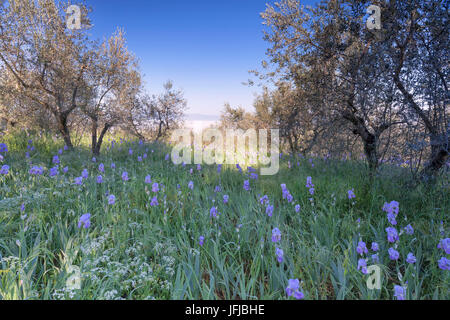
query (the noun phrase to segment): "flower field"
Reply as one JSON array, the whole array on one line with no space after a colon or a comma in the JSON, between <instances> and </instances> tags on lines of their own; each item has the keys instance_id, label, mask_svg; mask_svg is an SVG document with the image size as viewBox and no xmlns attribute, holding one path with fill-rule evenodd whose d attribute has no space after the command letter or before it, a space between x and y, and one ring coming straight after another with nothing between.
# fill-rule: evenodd
<instances>
[{"instance_id":1,"label":"flower field","mask_svg":"<svg viewBox=\"0 0 450 320\"><path fill-rule=\"evenodd\" d=\"M171 149L164 145L109 138L99 158L92 158L87 145L72 152L65 150L63 142L48 135L35 136L21 132L0 137L0 299L290 299L294 300L345 299L449 299L450 269L449 209L450 205L448 175L432 185L411 186L408 170L395 164L384 164L370 185L363 161L281 154L281 170L276 176L260 176L258 168L227 165L220 166L174 165L170 158ZM380 289L369 288L367 281L373 264L380 268Z\"/></svg>"}]
</instances>

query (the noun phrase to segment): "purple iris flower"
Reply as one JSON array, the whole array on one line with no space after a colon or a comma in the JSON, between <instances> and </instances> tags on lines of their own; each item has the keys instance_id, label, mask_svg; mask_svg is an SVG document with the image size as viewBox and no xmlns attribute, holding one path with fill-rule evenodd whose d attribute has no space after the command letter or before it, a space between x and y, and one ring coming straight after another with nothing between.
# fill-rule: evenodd
<instances>
[{"instance_id":1,"label":"purple iris flower","mask_svg":"<svg viewBox=\"0 0 450 320\"><path fill-rule=\"evenodd\" d=\"M412 254L414 253L408 253L406 261L407 262L411 264L414 264L416 261L416 257Z\"/></svg>"},{"instance_id":2,"label":"purple iris flower","mask_svg":"<svg viewBox=\"0 0 450 320\"><path fill-rule=\"evenodd\" d=\"M300 290L300 284L298 279L289 279L288 286L286 289L286 293L288 296L289 297L294 296L295 299L299 300L304 299L304 295Z\"/></svg>"},{"instance_id":3,"label":"purple iris flower","mask_svg":"<svg viewBox=\"0 0 450 320\"><path fill-rule=\"evenodd\" d=\"M274 206L269 204L268 204L266 208L266 214L270 217L272 217L274 209Z\"/></svg>"},{"instance_id":4,"label":"purple iris flower","mask_svg":"<svg viewBox=\"0 0 450 320\"><path fill-rule=\"evenodd\" d=\"M114 205L116 201L116 197L113 195L109 195L108 198L108 204L110 205Z\"/></svg>"},{"instance_id":5,"label":"purple iris flower","mask_svg":"<svg viewBox=\"0 0 450 320\"><path fill-rule=\"evenodd\" d=\"M156 196L154 197L153 197L151 201L150 206L155 207L153 206L158 206L159 202L158 204L158 200Z\"/></svg>"},{"instance_id":6,"label":"purple iris flower","mask_svg":"<svg viewBox=\"0 0 450 320\"><path fill-rule=\"evenodd\" d=\"M91 214L89 213L82 215L79 220L78 224L78 228L81 228L82 226L86 229L88 229L90 227L91 223L90 218L91 218Z\"/></svg>"},{"instance_id":7,"label":"purple iris flower","mask_svg":"<svg viewBox=\"0 0 450 320\"><path fill-rule=\"evenodd\" d=\"M394 288L394 297L398 300L405 300L406 296L406 292L405 288L401 286L395 285Z\"/></svg>"},{"instance_id":8,"label":"purple iris flower","mask_svg":"<svg viewBox=\"0 0 450 320\"><path fill-rule=\"evenodd\" d=\"M3 165L0 170L0 174L5 175L7 175L9 172L10 167L7 165Z\"/></svg>"},{"instance_id":9,"label":"purple iris flower","mask_svg":"<svg viewBox=\"0 0 450 320\"><path fill-rule=\"evenodd\" d=\"M396 229L392 227L390 227L386 228L386 229L388 240L389 242L393 243L399 240L399 236L397 231Z\"/></svg>"},{"instance_id":10,"label":"purple iris flower","mask_svg":"<svg viewBox=\"0 0 450 320\"><path fill-rule=\"evenodd\" d=\"M244 183L243 188L245 189L243 190L249 191L250 189L250 184L249 180L245 180Z\"/></svg>"},{"instance_id":11,"label":"purple iris flower","mask_svg":"<svg viewBox=\"0 0 450 320\"><path fill-rule=\"evenodd\" d=\"M281 241L281 232L278 228L274 228L272 231L272 242L276 243L280 241Z\"/></svg>"},{"instance_id":12,"label":"purple iris flower","mask_svg":"<svg viewBox=\"0 0 450 320\"><path fill-rule=\"evenodd\" d=\"M276 248L276 254L275 252L277 259L277 260L280 264L281 263L283 262L283 258L284 254L283 250L279 248Z\"/></svg>"},{"instance_id":13,"label":"purple iris flower","mask_svg":"<svg viewBox=\"0 0 450 320\"><path fill-rule=\"evenodd\" d=\"M399 252L393 248L389 248L388 252L389 254L390 259L393 260L398 260L399 258Z\"/></svg>"}]
</instances>

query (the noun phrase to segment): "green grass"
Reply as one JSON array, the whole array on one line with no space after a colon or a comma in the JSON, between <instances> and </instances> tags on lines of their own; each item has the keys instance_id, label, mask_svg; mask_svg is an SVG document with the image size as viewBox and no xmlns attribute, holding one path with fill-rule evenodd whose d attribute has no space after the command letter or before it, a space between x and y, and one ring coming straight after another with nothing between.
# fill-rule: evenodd
<instances>
[{"instance_id":1,"label":"green grass","mask_svg":"<svg viewBox=\"0 0 450 320\"><path fill-rule=\"evenodd\" d=\"M0 299L289 299L284 292L289 279L299 278L305 299L393 299L394 285L407 285L407 299L449 299L449 272L438 268L438 260L446 255L437 245L441 239L449 237L448 220L450 203L447 175L431 186L419 185L412 188L407 170L393 166L384 166L370 184L363 162L314 159L314 167L305 159L283 156L279 174L251 180L251 191L243 190L243 182L248 179L246 170L242 174L233 166L224 166L219 174L216 166L203 166L199 172L195 165L175 166L164 158L171 151L165 146L132 142L116 143L116 148L102 151L102 155L93 162L87 146L77 147L75 152L63 151L58 177L48 177L53 157L64 144L47 135L36 137L20 132L0 138L10 148L2 163L11 166L9 174L0 178ZM368 265L372 265L370 245L374 240L380 244L380 265L382 269L382 290L369 290L366 284L367 276L357 270L358 256L356 249L359 240L365 241L369 249ZM393 200L400 202L397 230L411 224L415 230L414 235L401 234L398 245L400 260L390 262L385 228L390 226L382 209L384 203ZM144 179L150 174L153 181L164 185L158 194L158 207L149 206L154 194ZM268 217L258 199L267 194L275 208L272 217ZM87 229L77 227L79 218L86 213L91 213L91 226ZM30 162L45 167L43 176L29 176ZM282 198L281 183L286 184L294 199L292 204ZM82 169L89 169L89 178L80 186L74 184L74 178L81 176ZM272 230L275 226L282 231L281 243L271 243ZM312 199L305 185L307 176L311 177L316 189ZM74 289L70 285L80 268L81 289ZM103 184L96 184L99 163L104 163ZM284 249L284 262L278 263L275 254L275 247ZM29 138L37 150L30 152L30 159L24 158ZM418 261L412 265L405 262L406 254L413 252ZM210 217L211 206L216 206L221 214L217 220ZM107 193L116 195L116 205L108 205ZM347 191L354 188L356 196L354 201L348 200ZM124 183L121 177L123 170L128 172L130 180ZM293 203L301 205L301 211L296 214ZM225 194L229 195L229 204L224 204L222 200ZM136 159L145 153L149 156L141 162ZM199 236L205 236L204 246L199 245ZM188 188L188 181L194 181L194 190ZM129 148L133 149L133 156L128 155ZM221 192L213 191L220 184ZM19 209L25 203L25 213ZM69 172L61 172L68 165Z\"/></svg>"}]
</instances>

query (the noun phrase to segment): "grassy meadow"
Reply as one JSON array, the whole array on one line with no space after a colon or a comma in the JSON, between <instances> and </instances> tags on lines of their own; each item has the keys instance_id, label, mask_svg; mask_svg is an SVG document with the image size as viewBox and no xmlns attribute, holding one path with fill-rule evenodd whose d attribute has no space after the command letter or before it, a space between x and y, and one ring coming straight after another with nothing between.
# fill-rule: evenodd
<instances>
[{"instance_id":1,"label":"grassy meadow","mask_svg":"<svg viewBox=\"0 0 450 320\"><path fill-rule=\"evenodd\" d=\"M449 237L449 212L450 204L448 174L431 185L412 185L408 169L395 165L383 165L371 183L364 162L357 160L327 159L306 156L282 155L280 172L274 176L260 176L259 171L242 165L241 171L236 166L174 165L167 156L171 151L167 146L108 138L100 156L93 160L87 142L72 152L65 150L63 142L48 135L29 135L23 131L3 135L0 139L8 148L1 153L0 197L0 299L298 299L449 299L450 274L443 258L448 258L443 240ZM377 264L381 270L381 289L368 289L365 268ZM399 209L388 217L389 204L398 201ZM390 243L387 228L395 228L398 233Z\"/></svg>"}]
</instances>

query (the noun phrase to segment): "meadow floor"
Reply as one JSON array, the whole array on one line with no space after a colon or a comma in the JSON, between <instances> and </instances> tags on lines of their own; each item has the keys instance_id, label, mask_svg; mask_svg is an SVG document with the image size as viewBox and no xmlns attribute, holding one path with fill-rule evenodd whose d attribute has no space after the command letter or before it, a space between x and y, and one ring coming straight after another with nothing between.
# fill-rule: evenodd
<instances>
[{"instance_id":1,"label":"meadow floor","mask_svg":"<svg viewBox=\"0 0 450 320\"><path fill-rule=\"evenodd\" d=\"M175 166L166 155L171 152L166 146L107 140L101 156L93 159L87 148L77 148L75 152L65 151L61 142L46 136L38 138L19 133L0 137L9 150L2 153L0 181L0 299L343 299L449 299L448 244L449 230L449 212L450 204L448 175L431 186L421 185L411 187L408 169L392 166L383 166L371 184L363 162L282 156L280 172L274 176L259 176L259 170L239 170L234 166ZM368 288L366 269L372 265L380 266L380 290Z\"/></svg>"}]
</instances>

